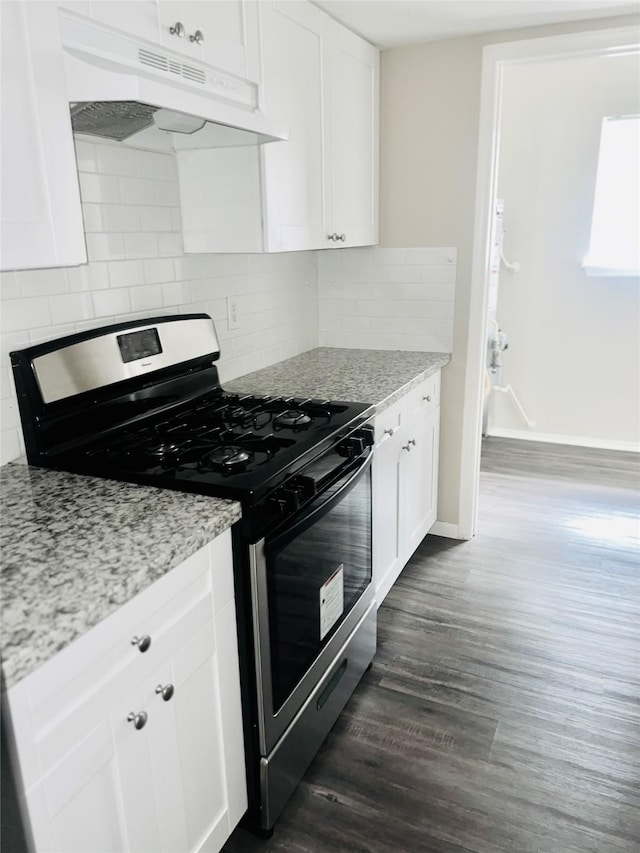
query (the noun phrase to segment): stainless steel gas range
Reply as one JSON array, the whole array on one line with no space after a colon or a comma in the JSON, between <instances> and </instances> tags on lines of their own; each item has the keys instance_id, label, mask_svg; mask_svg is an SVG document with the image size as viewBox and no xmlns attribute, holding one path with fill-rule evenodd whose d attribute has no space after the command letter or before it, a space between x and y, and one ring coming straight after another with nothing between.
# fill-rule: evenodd
<instances>
[{"instance_id":1,"label":"stainless steel gas range","mask_svg":"<svg viewBox=\"0 0 640 853\"><path fill-rule=\"evenodd\" d=\"M221 353L212 319L203 314L151 318L108 326L37 345L11 354L29 464L239 500L243 518L234 528L234 561L249 800L248 827L267 835L376 652L376 608L371 580L371 502L372 410L364 404L301 398L242 396L223 391L215 363Z\"/></svg>"}]
</instances>

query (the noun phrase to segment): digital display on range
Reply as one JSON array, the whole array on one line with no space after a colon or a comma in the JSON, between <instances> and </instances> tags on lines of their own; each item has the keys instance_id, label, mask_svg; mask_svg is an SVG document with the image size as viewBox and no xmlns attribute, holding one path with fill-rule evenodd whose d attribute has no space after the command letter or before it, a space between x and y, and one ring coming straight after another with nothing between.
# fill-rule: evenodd
<instances>
[{"instance_id":1,"label":"digital display on range","mask_svg":"<svg viewBox=\"0 0 640 853\"><path fill-rule=\"evenodd\" d=\"M116 335L123 362L127 363L147 357L162 353L162 348L156 327L120 335Z\"/></svg>"}]
</instances>

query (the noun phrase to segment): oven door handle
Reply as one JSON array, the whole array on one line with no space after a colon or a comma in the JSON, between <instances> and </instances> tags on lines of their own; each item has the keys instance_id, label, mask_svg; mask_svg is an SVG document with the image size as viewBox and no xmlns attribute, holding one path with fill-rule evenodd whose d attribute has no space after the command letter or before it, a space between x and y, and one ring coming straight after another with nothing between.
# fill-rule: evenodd
<instances>
[{"instance_id":1,"label":"oven door handle","mask_svg":"<svg viewBox=\"0 0 640 853\"><path fill-rule=\"evenodd\" d=\"M357 483L360 476L370 468L372 460L372 450L368 449L366 456L357 458L358 464L354 472L350 467L343 477L348 477L340 487L337 492L333 492L329 498L319 505L312 505L311 511L306 511L292 526L288 526L284 531L271 540L267 535L265 543L265 551L279 550L331 511ZM332 484L333 486L340 482L340 478Z\"/></svg>"}]
</instances>

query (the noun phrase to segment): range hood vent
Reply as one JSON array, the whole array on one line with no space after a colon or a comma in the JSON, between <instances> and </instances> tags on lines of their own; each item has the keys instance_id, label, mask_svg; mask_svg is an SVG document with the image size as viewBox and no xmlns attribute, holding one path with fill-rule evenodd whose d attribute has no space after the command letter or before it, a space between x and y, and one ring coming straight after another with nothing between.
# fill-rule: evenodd
<instances>
[{"instance_id":1,"label":"range hood vent","mask_svg":"<svg viewBox=\"0 0 640 853\"><path fill-rule=\"evenodd\" d=\"M259 110L258 85L254 82L197 61L186 61L179 55L62 8L60 13L62 44L65 54L65 72L74 131L156 150L254 145L288 138L287 129L271 120Z\"/></svg>"},{"instance_id":2,"label":"range hood vent","mask_svg":"<svg viewBox=\"0 0 640 853\"><path fill-rule=\"evenodd\" d=\"M197 83L202 85L206 85L206 75L203 70L192 65L180 62L163 54L151 51L144 48L138 48L138 55L141 64L159 70L180 76L186 80Z\"/></svg>"},{"instance_id":3,"label":"range hood vent","mask_svg":"<svg viewBox=\"0 0 640 853\"><path fill-rule=\"evenodd\" d=\"M103 101L75 104L70 109L73 133L81 133L117 141L122 141L139 132L153 125L153 115L160 108L153 106L132 101L116 102L108 102Z\"/></svg>"}]
</instances>

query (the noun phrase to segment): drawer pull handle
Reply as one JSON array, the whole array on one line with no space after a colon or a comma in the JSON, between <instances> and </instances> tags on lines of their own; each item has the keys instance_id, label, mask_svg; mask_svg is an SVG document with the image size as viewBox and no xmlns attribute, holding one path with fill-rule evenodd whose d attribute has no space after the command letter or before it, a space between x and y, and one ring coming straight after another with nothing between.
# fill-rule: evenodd
<instances>
[{"instance_id":1,"label":"drawer pull handle","mask_svg":"<svg viewBox=\"0 0 640 853\"><path fill-rule=\"evenodd\" d=\"M431 395L424 395L422 399L427 402L430 402L432 398L431 399Z\"/></svg>"},{"instance_id":2,"label":"drawer pull handle","mask_svg":"<svg viewBox=\"0 0 640 853\"><path fill-rule=\"evenodd\" d=\"M130 712L127 717L127 721L133 722L135 730L141 730L146 725L148 718L148 714L144 711L137 712L139 713Z\"/></svg>"},{"instance_id":3,"label":"drawer pull handle","mask_svg":"<svg viewBox=\"0 0 640 853\"><path fill-rule=\"evenodd\" d=\"M136 636L132 638L131 643L133 645L137 645L140 652L142 653L146 652L149 648L151 644L151 640L150 636L145 634L140 637Z\"/></svg>"},{"instance_id":4,"label":"drawer pull handle","mask_svg":"<svg viewBox=\"0 0 640 853\"><path fill-rule=\"evenodd\" d=\"M167 702L173 697L174 693L174 686L170 683L163 686L162 684L158 684L155 689L155 693L162 697L163 701Z\"/></svg>"},{"instance_id":5,"label":"drawer pull handle","mask_svg":"<svg viewBox=\"0 0 640 853\"><path fill-rule=\"evenodd\" d=\"M387 435L392 436L394 433L395 429L392 427L390 428L388 428L384 429L384 434Z\"/></svg>"}]
</instances>

